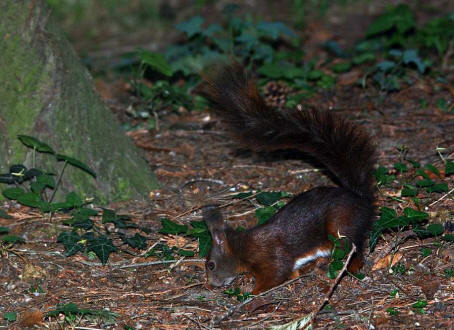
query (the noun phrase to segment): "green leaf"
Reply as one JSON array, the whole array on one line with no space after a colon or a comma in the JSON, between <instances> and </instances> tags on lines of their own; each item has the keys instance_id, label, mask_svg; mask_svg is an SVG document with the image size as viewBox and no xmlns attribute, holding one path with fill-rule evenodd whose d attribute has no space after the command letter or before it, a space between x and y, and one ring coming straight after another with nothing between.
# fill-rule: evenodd
<instances>
[{"instance_id":1,"label":"green leaf","mask_svg":"<svg viewBox=\"0 0 454 330\"><path fill-rule=\"evenodd\" d=\"M255 211L255 214L258 220L258 225L260 225L266 222L275 214L276 210L274 207L270 206L265 206L267 207L260 208Z\"/></svg>"},{"instance_id":2,"label":"green leaf","mask_svg":"<svg viewBox=\"0 0 454 330\"><path fill-rule=\"evenodd\" d=\"M337 276L338 271L342 269L343 268L343 264L342 260L334 260L329 264L328 268L328 272L327 274L328 278L333 279L335 279Z\"/></svg>"},{"instance_id":3,"label":"green leaf","mask_svg":"<svg viewBox=\"0 0 454 330\"><path fill-rule=\"evenodd\" d=\"M341 63L337 63L331 66L331 70L336 73L341 73L349 71L351 69L352 65L350 62L339 62Z\"/></svg>"},{"instance_id":4,"label":"green leaf","mask_svg":"<svg viewBox=\"0 0 454 330\"><path fill-rule=\"evenodd\" d=\"M413 208L405 208L403 211L405 215L409 220L411 223L415 223L420 222L428 218L429 216L429 214L428 213L412 209Z\"/></svg>"},{"instance_id":5,"label":"green leaf","mask_svg":"<svg viewBox=\"0 0 454 330\"><path fill-rule=\"evenodd\" d=\"M429 179L421 179L423 180L418 180L416 183L417 186L420 187L429 187L435 184L435 182L433 180Z\"/></svg>"},{"instance_id":6,"label":"green leaf","mask_svg":"<svg viewBox=\"0 0 454 330\"><path fill-rule=\"evenodd\" d=\"M55 187L55 182L52 176L51 176L47 174L43 174L36 177L36 182L52 189L56 188Z\"/></svg>"},{"instance_id":7,"label":"green leaf","mask_svg":"<svg viewBox=\"0 0 454 330\"><path fill-rule=\"evenodd\" d=\"M74 228L80 228L85 230L89 230L93 228L94 223L93 220L92 220L88 218L73 218L63 221L63 224L71 226Z\"/></svg>"},{"instance_id":8,"label":"green leaf","mask_svg":"<svg viewBox=\"0 0 454 330\"><path fill-rule=\"evenodd\" d=\"M255 193L251 191L249 192L243 192L236 194L232 196L232 199L244 199L249 197L253 195Z\"/></svg>"},{"instance_id":9,"label":"green leaf","mask_svg":"<svg viewBox=\"0 0 454 330\"><path fill-rule=\"evenodd\" d=\"M450 234L446 234L442 236L441 239L448 242L454 242L454 235Z\"/></svg>"},{"instance_id":10,"label":"green leaf","mask_svg":"<svg viewBox=\"0 0 454 330\"><path fill-rule=\"evenodd\" d=\"M5 243L12 244L20 243L24 243L25 241L23 238L16 235L5 235L1 237L1 241Z\"/></svg>"},{"instance_id":11,"label":"green leaf","mask_svg":"<svg viewBox=\"0 0 454 330\"><path fill-rule=\"evenodd\" d=\"M421 176L425 179L430 179L429 175L428 175L424 169L417 169L415 172L415 176Z\"/></svg>"},{"instance_id":12,"label":"green leaf","mask_svg":"<svg viewBox=\"0 0 454 330\"><path fill-rule=\"evenodd\" d=\"M396 29L398 33L403 34L413 28L416 24L415 20L414 15L407 5L402 4L395 7L389 8L386 13L383 14L376 18L369 26L366 33L367 37L368 37L387 32L394 28Z\"/></svg>"},{"instance_id":13,"label":"green leaf","mask_svg":"<svg viewBox=\"0 0 454 330\"><path fill-rule=\"evenodd\" d=\"M159 53L153 53L148 51L144 51L141 55L141 62L147 65L154 70L167 76L170 77L173 75L173 70L171 66L167 61L164 55Z\"/></svg>"},{"instance_id":14,"label":"green leaf","mask_svg":"<svg viewBox=\"0 0 454 330\"><path fill-rule=\"evenodd\" d=\"M312 81L320 79L323 75L323 72L320 70L313 70L309 72L307 76L307 79L312 80Z\"/></svg>"},{"instance_id":15,"label":"green leaf","mask_svg":"<svg viewBox=\"0 0 454 330\"><path fill-rule=\"evenodd\" d=\"M447 192L449 189L447 184L443 182L444 183L438 183L432 186L426 188L426 190L428 193L437 192L435 193L440 193Z\"/></svg>"},{"instance_id":16,"label":"green leaf","mask_svg":"<svg viewBox=\"0 0 454 330\"><path fill-rule=\"evenodd\" d=\"M4 210L0 209L0 218L7 219L12 219L12 216L8 215Z\"/></svg>"},{"instance_id":17,"label":"green leaf","mask_svg":"<svg viewBox=\"0 0 454 330\"><path fill-rule=\"evenodd\" d=\"M65 256L70 256L75 254L80 251L84 250L84 245L79 242L83 239L74 231L65 231L67 232L62 232L58 235L57 240L57 242L61 243L64 245L65 249Z\"/></svg>"},{"instance_id":18,"label":"green leaf","mask_svg":"<svg viewBox=\"0 0 454 330\"><path fill-rule=\"evenodd\" d=\"M375 53L367 52L354 57L352 60L353 64L358 65L359 65L366 62L371 62L375 61L376 57Z\"/></svg>"},{"instance_id":19,"label":"green leaf","mask_svg":"<svg viewBox=\"0 0 454 330\"><path fill-rule=\"evenodd\" d=\"M444 231L443 225L439 224L430 224L427 226L427 230L434 236L436 236L441 235Z\"/></svg>"},{"instance_id":20,"label":"green leaf","mask_svg":"<svg viewBox=\"0 0 454 330\"><path fill-rule=\"evenodd\" d=\"M98 211L94 210L95 209L85 208L81 207L81 208L76 209L73 213L74 216L89 217L96 216L98 215Z\"/></svg>"},{"instance_id":21,"label":"green leaf","mask_svg":"<svg viewBox=\"0 0 454 330\"><path fill-rule=\"evenodd\" d=\"M16 182L16 178L12 175L9 173L5 174L0 174L0 183L9 184L14 184Z\"/></svg>"},{"instance_id":22,"label":"green leaf","mask_svg":"<svg viewBox=\"0 0 454 330\"><path fill-rule=\"evenodd\" d=\"M71 192L66 195L66 203L69 205L73 208L81 207L83 205L83 201L79 195L75 192Z\"/></svg>"},{"instance_id":23,"label":"green leaf","mask_svg":"<svg viewBox=\"0 0 454 330\"><path fill-rule=\"evenodd\" d=\"M284 35L286 35L292 38L296 36L294 32L289 29L284 23L280 22L261 22L257 24L257 30L263 34L264 35L269 37L274 40L276 40L279 36Z\"/></svg>"},{"instance_id":24,"label":"green leaf","mask_svg":"<svg viewBox=\"0 0 454 330\"><path fill-rule=\"evenodd\" d=\"M40 208L43 202L39 194L31 192L27 192L17 197L17 202L23 205L31 207L35 207Z\"/></svg>"},{"instance_id":25,"label":"green leaf","mask_svg":"<svg viewBox=\"0 0 454 330\"><path fill-rule=\"evenodd\" d=\"M449 175L454 174L454 162L453 162L449 160L446 161L445 170L445 175Z\"/></svg>"},{"instance_id":26,"label":"green leaf","mask_svg":"<svg viewBox=\"0 0 454 330\"><path fill-rule=\"evenodd\" d=\"M199 236L199 256L202 258L206 256L210 250L212 245L212 242L211 237L209 233L207 233L204 235Z\"/></svg>"},{"instance_id":27,"label":"green leaf","mask_svg":"<svg viewBox=\"0 0 454 330\"><path fill-rule=\"evenodd\" d=\"M266 77L274 79L287 79L291 80L300 77L304 77L305 73L303 69L297 67L293 64L288 63L271 63L262 65L257 71L260 74Z\"/></svg>"},{"instance_id":28,"label":"green leaf","mask_svg":"<svg viewBox=\"0 0 454 330\"><path fill-rule=\"evenodd\" d=\"M261 204L267 206L273 205L275 203L280 199L285 197L289 197L291 195L285 192L261 192L256 195L256 200Z\"/></svg>"},{"instance_id":29,"label":"green leaf","mask_svg":"<svg viewBox=\"0 0 454 330\"><path fill-rule=\"evenodd\" d=\"M202 32L202 24L204 23L205 19L200 16L194 16L188 21L180 23L175 26L177 30L179 30L187 34L187 37L190 38L197 34Z\"/></svg>"},{"instance_id":30,"label":"green leaf","mask_svg":"<svg viewBox=\"0 0 454 330\"><path fill-rule=\"evenodd\" d=\"M192 251L181 249L179 249L176 251L178 255L182 256L191 257L192 257L196 254Z\"/></svg>"},{"instance_id":31,"label":"green leaf","mask_svg":"<svg viewBox=\"0 0 454 330\"><path fill-rule=\"evenodd\" d=\"M25 191L21 188L17 188L17 187L15 188L10 188L6 189L3 191L3 195L7 198L13 200L15 200L24 194L25 194Z\"/></svg>"},{"instance_id":32,"label":"green leaf","mask_svg":"<svg viewBox=\"0 0 454 330\"><path fill-rule=\"evenodd\" d=\"M4 313L4 319L8 321L8 322L12 322L16 321L17 317L17 314L14 312L8 312Z\"/></svg>"},{"instance_id":33,"label":"green leaf","mask_svg":"<svg viewBox=\"0 0 454 330\"><path fill-rule=\"evenodd\" d=\"M417 50L404 50L402 59L404 64L412 64L416 65L417 68L420 74L421 74L425 73L426 67L424 63L419 56Z\"/></svg>"},{"instance_id":34,"label":"green leaf","mask_svg":"<svg viewBox=\"0 0 454 330\"><path fill-rule=\"evenodd\" d=\"M396 63L392 61L385 60L376 64L377 69L383 72L388 72L396 66Z\"/></svg>"},{"instance_id":35,"label":"green leaf","mask_svg":"<svg viewBox=\"0 0 454 330\"><path fill-rule=\"evenodd\" d=\"M111 253L115 252L119 249L118 248L114 246L112 240L107 238L103 235L102 235L91 240L87 240L87 245L86 249L89 253L89 251L93 251L98 257L103 265L105 265L106 264Z\"/></svg>"},{"instance_id":36,"label":"green leaf","mask_svg":"<svg viewBox=\"0 0 454 330\"><path fill-rule=\"evenodd\" d=\"M427 301L423 301L419 300L411 306L414 308L423 308L427 306Z\"/></svg>"},{"instance_id":37,"label":"green leaf","mask_svg":"<svg viewBox=\"0 0 454 330\"><path fill-rule=\"evenodd\" d=\"M333 250L332 257L335 260L342 260L346 255L346 251L344 249L340 248L336 248Z\"/></svg>"},{"instance_id":38,"label":"green leaf","mask_svg":"<svg viewBox=\"0 0 454 330\"><path fill-rule=\"evenodd\" d=\"M161 221L162 228L159 231L159 233L166 234L174 234L174 235L187 233L189 227L185 225L181 225L174 222L165 218L162 218Z\"/></svg>"},{"instance_id":39,"label":"green leaf","mask_svg":"<svg viewBox=\"0 0 454 330\"><path fill-rule=\"evenodd\" d=\"M401 163L399 162L394 164L394 168L400 172L401 173L407 172L408 170L407 165L405 163Z\"/></svg>"},{"instance_id":40,"label":"green leaf","mask_svg":"<svg viewBox=\"0 0 454 330\"><path fill-rule=\"evenodd\" d=\"M401 192L401 197L410 197L417 196L418 192L418 190L416 187L409 184L405 184Z\"/></svg>"},{"instance_id":41,"label":"green leaf","mask_svg":"<svg viewBox=\"0 0 454 330\"><path fill-rule=\"evenodd\" d=\"M391 175L388 175L388 171L385 167L381 166L380 165L374 173L374 176L377 182L377 184L381 185L385 185L390 183L391 182L395 179L395 176Z\"/></svg>"},{"instance_id":42,"label":"green leaf","mask_svg":"<svg viewBox=\"0 0 454 330\"><path fill-rule=\"evenodd\" d=\"M124 238L121 239L132 248L137 249L143 249L148 245L146 244L147 240L146 237L143 236L137 233L134 233L136 234L132 237Z\"/></svg>"},{"instance_id":43,"label":"green leaf","mask_svg":"<svg viewBox=\"0 0 454 330\"><path fill-rule=\"evenodd\" d=\"M0 227L0 235L1 235L5 234L9 232L9 228L1 226Z\"/></svg>"},{"instance_id":44,"label":"green leaf","mask_svg":"<svg viewBox=\"0 0 454 330\"><path fill-rule=\"evenodd\" d=\"M49 146L45 143L31 136L23 135L18 135L18 138L25 146L36 149L36 151L44 153L48 153L55 154L55 151Z\"/></svg>"},{"instance_id":45,"label":"green leaf","mask_svg":"<svg viewBox=\"0 0 454 330\"><path fill-rule=\"evenodd\" d=\"M57 154L56 157L58 161L64 161L75 167L76 167L86 172L96 178L96 173L87 166L87 165L76 159L65 155L59 154Z\"/></svg>"}]
</instances>

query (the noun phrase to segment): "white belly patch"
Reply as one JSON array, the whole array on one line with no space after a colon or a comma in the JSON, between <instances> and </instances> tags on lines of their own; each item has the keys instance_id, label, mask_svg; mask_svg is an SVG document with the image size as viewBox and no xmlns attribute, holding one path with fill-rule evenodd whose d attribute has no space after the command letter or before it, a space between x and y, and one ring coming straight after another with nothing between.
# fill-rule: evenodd
<instances>
[{"instance_id":1,"label":"white belly patch","mask_svg":"<svg viewBox=\"0 0 454 330\"><path fill-rule=\"evenodd\" d=\"M307 263L316 259L320 257L326 257L330 255L331 255L331 250L323 250L317 249L315 252L304 257L300 258L296 260L293 269L294 271L301 268L301 267Z\"/></svg>"}]
</instances>

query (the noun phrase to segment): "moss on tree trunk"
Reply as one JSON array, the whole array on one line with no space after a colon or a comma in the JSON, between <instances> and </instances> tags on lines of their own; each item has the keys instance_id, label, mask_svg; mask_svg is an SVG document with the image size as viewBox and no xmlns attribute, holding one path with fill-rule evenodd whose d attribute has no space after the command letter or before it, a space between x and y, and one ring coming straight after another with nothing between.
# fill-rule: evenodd
<instances>
[{"instance_id":1,"label":"moss on tree trunk","mask_svg":"<svg viewBox=\"0 0 454 330\"><path fill-rule=\"evenodd\" d=\"M94 88L90 74L81 64L73 49L57 26L53 22L49 10L42 0L5 0L0 3L0 173L7 172L10 165L20 163L32 166L32 151L21 144L17 138L18 134L32 135L47 143L58 152L79 159L91 167L98 175L96 180L79 169L69 166L66 170L62 183L62 191L75 190L84 196L96 196L103 201L132 198L142 196L158 186L156 180L148 165L129 139L125 136L109 109L102 103ZM37 167L56 172L63 163L56 163L54 157L37 154Z\"/></svg>"}]
</instances>

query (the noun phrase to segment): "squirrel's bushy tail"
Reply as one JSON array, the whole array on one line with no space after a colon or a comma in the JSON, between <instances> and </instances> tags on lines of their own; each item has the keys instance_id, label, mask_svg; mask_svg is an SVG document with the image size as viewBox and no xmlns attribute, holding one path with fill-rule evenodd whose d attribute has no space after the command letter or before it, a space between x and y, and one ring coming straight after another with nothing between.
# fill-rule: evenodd
<instances>
[{"instance_id":1,"label":"squirrel's bushy tail","mask_svg":"<svg viewBox=\"0 0 454 330\"><path fill-rule=\"evenodd\" d=\"M258 151L263 150L268 151L286 149L294 149L308 153L324 165L337 179L340 186L364 198L373 199L374 189L373 171L375 162L375 148L369 136L359 127L329 112L316 110L304 111L297 110L279 111L268 107L256 88L255 83L250 79L242 66L238 64L233 64L221 68L205 76L205 82L202 88L202 94L212 102L213 109L228 126L233 135L243 145Z\"/></svg>"}]
</instances>

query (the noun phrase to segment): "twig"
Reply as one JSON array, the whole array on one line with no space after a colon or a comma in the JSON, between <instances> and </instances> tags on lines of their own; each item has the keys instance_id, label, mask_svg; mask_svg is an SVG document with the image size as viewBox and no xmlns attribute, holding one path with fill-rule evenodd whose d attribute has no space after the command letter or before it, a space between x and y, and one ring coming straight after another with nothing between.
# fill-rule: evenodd
<instances>
[{"instance_id":1,"label":"twig","mask_svg":"<svg viewBox=\"0 0 454 330\"><path fill-rule=\"evenodd\" d=\"M143 263L125 264L124 262L112 263L111 263L104 265L102 263L96 262L89 262L82 260L80 260L76 262L78 262L88 266L110 266L115 268L113 269L121 269L132 268L149 266L154 265L170 264L173 263L178 262L178 260L164 260L148 262ZM205 260L203 259L186 259L181 261L182 262L205 262Z\"/></svg>"},{"instance_id":2,"label":"twig","mask_svg":"<svg viewBox=\"0 0 454 330\"><path fill-rule=\"evenodd\" d=\"M279 302L278 304L272 312L267 315L269 316L267 316L263 319L249 325L248 324L248 328L252 328L257 325L264 322L272 317L276 312L279 308L281 306L282 302Z\"/></svg>"},{"instance_id":3,"label":"twig","mask_svg":"<svg viewBox=\"0 0 454 330\"><path fill-rule=\"evenodd\" d=\"M191 316L185 315L184 315L185 317L199 326L199 328L210 329L210 328L204 325L197 320L190 317Z\"/></svg>"},{"instance_id":4,"label":"twig","mask_svg":"<svg viewBox=\"0 0 454 330\"><path fill-rule=\"evenodd\" d=\"M452 193L454 192L454 188L453 188L444 195L442 196L437 200L428 205L428 207L431 207L442 200L448 196Z\"/></svg>"},{"instance_id":5,"label":"twig","mask_svg":"<svg viewBox=\"0 0 454 330\"><path fill-rule=\"evenodd\" d=\"M340 281L348 266L353 255L356 251L357 250L356 246L353 242L352 244L352 248L345 263L344 263L343 267L336 277L335 282L331 285L330 289L326 295L324 299L317 309L313 314L312 322L314 322L317 315L328 301L333 293L335 288Z\"/></svg>"},{"instance_id":6,"label":"twig","mask_svg":"<svg viewBox=\"0 0 454 330\"><path fill-rule=\"evenodd\" d=\"M249 298L240 304L236 305L232 307L222 316L218 319L219 320L214 321L214 325L217 325L232 315L238 310L255 299L256 298L263 296L282 287L290 284L304 277L310 276L306 274L304 275L303 275L285 282L277 286L263 292L250 298Z\"/></svg>"}]
</instances>

